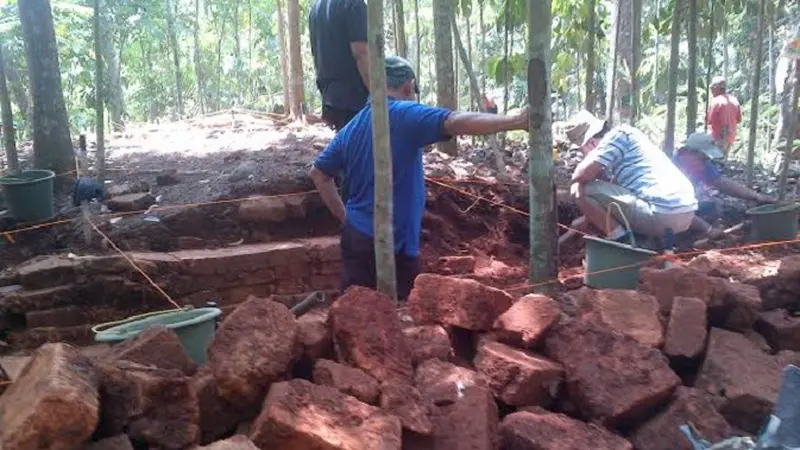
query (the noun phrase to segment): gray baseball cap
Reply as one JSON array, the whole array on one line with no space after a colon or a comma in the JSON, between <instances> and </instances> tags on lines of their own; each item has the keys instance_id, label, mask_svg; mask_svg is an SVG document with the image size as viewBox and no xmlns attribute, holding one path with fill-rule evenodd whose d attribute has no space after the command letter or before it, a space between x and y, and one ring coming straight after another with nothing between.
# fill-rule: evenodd
<instances>
[{"instance_id":1,"label":"gray baseball cap","mask_svg":"<svg viewBox=\"0 0 800 450\"><path fill-rule=\"evenodd\" d=\"M419 87L416 82L417 78L411 64L404 58L396 56L388 56L385 61L387 82L387 86L391 88L396 88L401 86L409 80L415 80L415 92L419 95Z\"/></svg>"},{"instance_id":2,"label":"gray baseball cap","mask_svg":"<svg viewBox=\"0 0 800 450\"><path fill-rule=\"evenodd\" d=\"M718 159L724 157L724 155L715 142L710 134L702 132L696 132L689 135L681 148L684 149L697 151L704 154L711 159Z\"/></svg>"}]
</instances>

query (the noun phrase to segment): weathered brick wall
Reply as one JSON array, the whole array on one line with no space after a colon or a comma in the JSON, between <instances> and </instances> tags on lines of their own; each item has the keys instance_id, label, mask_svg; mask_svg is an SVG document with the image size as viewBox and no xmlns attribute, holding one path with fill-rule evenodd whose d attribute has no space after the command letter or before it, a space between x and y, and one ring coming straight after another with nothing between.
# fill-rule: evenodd
<instances>
[{"instance_id":1,"label":"weathered brick wall","mask_svg":"<svg viewBox=\"0 0 800 450\"><path fill-rule=\"evenodd\" d=\"M74 258L63 256L47 256L33 259L0 279L0 310L0 340L6 340L15 347L36 347L46 342L63 341L79 344L92 343L91 327L99 323L123 319L135 314L172 308L172 304L159 293L121 256ZM225 312L252 295L265 297L273 294L285 296L287 303L301 299L306 292L336 290L339 286L340 262L338 238L324 237L296 241L237 246L213 250L188 250L169 253L130 253L130 257L178 303L202 306L209 300L217 301Z\"/></svg>"}]
</instances>

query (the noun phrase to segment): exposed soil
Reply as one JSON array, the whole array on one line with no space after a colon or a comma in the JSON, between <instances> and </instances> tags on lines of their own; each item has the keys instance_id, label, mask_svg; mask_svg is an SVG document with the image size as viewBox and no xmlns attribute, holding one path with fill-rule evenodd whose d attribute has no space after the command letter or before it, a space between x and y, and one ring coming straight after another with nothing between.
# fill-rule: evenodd
<instances>
[{"instance_id":1,"label":"exposed soil","mask_svg":"<svg viewBox=\"0 0 800 450\"><path fill-rule=\"evenodd\" d=\"M253 195L275 195L311 191L315 188L306 174L313 159L334 134L322 125L285 124L281 120L251 112L234 111L172 123L136 128L110 137L107 145L108 189L144 185L156 199L156 205L146 213L101 212L99 203L92 205L94 223L124 250L168 251L188 247L212 248L238 243L289 239L337 234L338 225L315 195L306 205L306 217L268 225L247 224L238 219L240 200ZM510 181L499 185L494 178L493 155L484 145L461 141L461 157L453 159L432 149L425 156L427 174L450 187L430 182L427 211L423 221L422 250L423 269L433 270L442 256L471 255L476 258L476 278L503 287L523 282L527 275L528 248L527 145L509 140L505 153ZM78 254L113 252L96 234L89 245L84 240L84 227L79 209L72 206L69 195L60 194L56 201L58 213L54 220L70 220L62 224L11 234L12 242L0 247L0 268L10 267L36 255L68 251ZM571 173L579 157L557 140L560 150L555 165L559 222L566 226L579 214L566 194ZM703 198L715 206L705 213L707 219L728 227L744 220L745 202L720 196ZM560 263L562 277L582 271L583 244L579 238L561 249ZM718 248L740 245L746 236L747 229L710 245ZM758 189L774 194L775 180L762 173ZM0 232L27 227L0 216ZM725 169L727 176L742 178L741 168L731 163ZM679 240L679 249L689 249L695 238L686 236ZM23 162L30 153L29 144L20 146ZM501 203L512 208L501 207L489 202ZM90 142L90 160L94 153Z\"/></svg>"}]
</instances>

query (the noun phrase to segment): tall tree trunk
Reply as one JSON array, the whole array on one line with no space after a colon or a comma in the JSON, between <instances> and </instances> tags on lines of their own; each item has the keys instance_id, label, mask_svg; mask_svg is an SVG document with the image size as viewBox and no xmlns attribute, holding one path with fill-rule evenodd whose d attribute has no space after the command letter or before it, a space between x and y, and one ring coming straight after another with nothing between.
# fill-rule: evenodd
<instances>
[{"instance_id":1,"label":"tall tree trunk","mask_svg":"<svg viewBox=\"0 0 800 450\"><path fill-rule=\"evenodd\" d=\"M52 170L58 174L64 174L74 169L73 152L68 117L63 95L57 46L49 0L23 0L17 4L24 38L33 106L33 135L34 167ZM63 187L65 176L58 179Z\"/></svg>"},{"instance_id":2,"label":"tall tree trunk","mask_svg":"<svg viewBox=\"0 0 800 450\"><path fill-rule=\"evenodd\" d=\"M218 35L217 46L217 54L216 87L216 110L222 109L222 51L225 34L225 30L226 20L219 20L221 23L221 29Z\"/></svg>"},{"instance_id":3,"label":"tall tree trunk","mask_svg":"<svg viewBox=\"0 0 800 450\"><path fill-rule=\"evenodd\" d=\"M688 65L687 88L686 127L686 136L696 131L697 115L697 35L698 15L697 0L688 0L687 35L688 47Z\"/></svg>"},{"instance_id":4,"label":"tall tree trunk","mask_svg":"<svg viewBox=\"0 0 800 450\"><path fill-rule=\"evenodd\" d=\"M472 68L471 61L465 49L457 26L457 22L454 10L451 19L451 24L454 38L459 55L468 76L468 80L473 91L477 92L479 88L477 78ZM505 177L506 169L501 150L497 144L496 135L492 137L492 147L495 158L495 161L499 177ZM478 107L481 112L486 112L483 102L478 101Z\"/></svg>"},{"instance_id":5,"label":"tall tree trunk","mask_svg":"<svg viewBox=\"0 0 800 450\"><path fill-rule=\"evenodd\" d=\"M5 73L4 50L0 43L0 106L2 109L2 128L6 157L8 168L8 172L13 173L19 171L19 164L15 139L15 132L13 114Z\"/></svg>"},{"instance_id":6,"label":"tall tree trunk","mask_svg":"<svg viewBox=\"0 0 800 450\"><path fill-rule=\"evenodd\" d=\"M283 5L282 0L276 0L276 7L277 23L279 47L279 62L282 80L283 92L283 100L284 114L288 113L290 109L291 99L290 95L291 91L289 76L288 53L286 38L286 28L284 20Z\"/></svg>"},{"instance_id":7,"label":"tall tree trunk","mask_svg":"<svg viewBox=\"0 0 800 450\"><path fill-rule=\"evenodd\" d=\"M658 81L660 73L659 71L660 51L660 34L658 33L654 33L655 39L655 55L653 75L652 90L651 96L652 95L654 104L658 104ZM655 17L658 18L660 9L660 0L656 0Z\"/></svg>"},{"instance_id":8,"label":"tall tree trunk","mask_svg":"<svg viewBox=\"0 0 800 450\"><path fill-rule=\"evenodd\" d=\"M396 42L396 47L398 55L404 58L408 58L408 51L406 34L405 23L405 18L403 0L393 0L395 8L396 24L395 36Z\"/></svg>"},{"instance_id":9,"label":"tall tree trunk","mask_svg":"<svg viewBox=\"0 0 800 450\"><path fill-rule=\"evenodd\" d=\"M182 89L182 78L180 64L179 47L179 43L177 39L177 35L174 22L174 11L172 7L171 0L166 0L166 13L168 32L173 60L176 91L176 106L178 118L182 118L184 114L184 109Z\"/></svg>"},{"instance_id":10,"label":"tall tree trunk","mask_svg":"<svg viewBox=\"0 0 800 450\"><path fill-rule=\"evenodd\" d=\"M121 68L121 54L115 46L114 29L114 23L109 16L107 11L100 16L101 47L102 57L106 69L105 78L105 104L108 109L109 117L113 131L119 131L124 128L125 114L125 107L124 90L122 85ZM120 33L118 40L121 48L126 38L126 33Z\"/></svg>"},{"instance_id":11,"label":"tall tree trunk","mask_svg":"<svg viewBox=\"0 0 800 450\"><path fill-rule=\"evenodd\" d=\"M746 179L748 185L752 184L755 153L755 148L757 137L758 121L759 98L761 75L761 66L763 47L763 37L765 25L765 10L766 0L759 0L758 27L755 54L753 60L753 73L750 102L751 104L748 145L747 154Z\"/></svg>"},{"instance_id":12,"label":"tall tree trunk","mask_svg":"<svg viewBox=\"0 0 800 450\"><path fill-rule=\"evenodd\" d=\"M300 35L299 0L288 0L288 20L289 42L289 56L291 83L291 91L292 95L290 107L292 117L296 119L302 119L304 115L302 108L305 96L303 82L303 72Z\"/></svg>"},{"instance_id":13,"label":"tall tree trunk","mask_svg":"<svg viewBox=\"0 0 800 450\"><path fill-rule=\"evenodd\" d=\"M706 86L704 116L703 115L704 132L706 132L708 128L708 124L705 118L709 109L711 95L710 91L710 87L712 76L712 70L714 66L714 53L715 31L715 26L714 13L716 4L715 0L709 0L710 19L709 22L709 31L708 50L706 63L705 86Z\"/></svg>"},{"instance_id":14,"label":"tall tree trunk","mask_svg":"<svg viewBox=\"0 0 800 450\"><path fill-rule=\"evenodd\" d=\"M253 50L252 31L253 27L252 16L252 0L248 0L248 53L247 76L247 90L246 101L253 101L252 88L252 72Z\"/></svg>"},{"instance_id":15,"label":"tall tree trunk","mask_svg":"<svg viewBox=\"0 0 800 450\"><path fill-rule=\"evenodd\" d=\"M632 9L632 31L631 54L631 64L630 68L631 78L631 111L630 120L631 124L635 124L638 119L640 106L639 101L640 90L639 81L639 67L641 59L641 37L642 15L642 0L633 0Z\"/></svg>"},{"instance_id":16,"label":"tall tree trunk","mask_svg":"<svg viewBox=\"0 0 800 450\"><path fill-rule=\"evenodd\" d=\"M452 37L450 16L453 5L451 0L433 0L434 28L434 38L436 69L437 102L440 107L455 109L456 104ZM458 151L455 138L437 145L439 150L447 154L456 155Z\"/></svg>"},{"instance_id":17,"label":"tall tree trunk","mask_svg":"<svg viewBox=\"0 0 800 450\"><path fill-rule=\"evenodd\" d=\"M618 68L620 59L621 25L612 27L613 34L611 38L611 62L607 71L606 110L605 117L612 122L618 122L621 116L618 112L617 98L619 94L617 89ZM622 19L619 15L623 14L623 10L617 2L613 22L619 25Z\"/></svg>"},{"instance_id":18,"label":"tall tree trunk","mask_svg":"<svg viewBox=\"0 0 800 450\"><path fill-rule=\"evenodd\" d=\"M195 0L194 31L193 35L194 47L193 51L195 71L196 85L198 99L198 103L200 108L201 114L205 114L204 90L203 87L204 81L202 71L202 66L200 56L199 28L200 24L200 0Z\"/></svg>"},{"instance_id":19,"label":"tall tree trunk","mask_svg":"<svg viewBox=\"0 0 800 450\"><path fill-rule=\"evenodd\" d=\"M236 106L241 105L242 99L241 66L241 45L239 32L240 24L239 4L239 0L234 0L233 13L233 24L234 46L234 73L236 85Z\"/></svg>"},{"instance_id":20,"label":"tall tree trunk","mask_svg":"<svg viewBox=\"0 0 800 450\"><path fill-rule=\"evenodd\" d=\"M723 21L721 29L721 35L723 55L723 77L727 80L729 77L729 43L727 34L728 30L727 21Z\"/></svg>"},{"instance_id":21,"label":"tall tree trunk","mask_svg":"<svg viewBox=\"0 0 800 450\"><path fill-rule=\"evenodd\" d=\"M586 54L585 91L585 109L593 113L595 108L594 89L595 61L596 16L596 0L587 0L588 17L586 47Z\"/></svg>"},{"instance_id":22,"label":"tall tree trunk","mask_svg":"<svg viewBox=\"0 0 800 450\"><path fill-rule=\"evenodd\" d=\"M478 0L479 10L479 32L478 45L479 45L481 54L480 59L479 73L481 73L481 89L479 97L483 95L487 95L486 86L486 77L485 73L486 69L486 55L485 36L486 34L484 18L484 0Z\"/></svg>"},{"instance_id":23,"label":"tall tree trunk","mask_svg":"<svg viewBox=\"0 0 800 450\"><path fill-rule=\"evenodd\" d=\"M8 81L9 89L19 110L25 114L25 132L29 134L32 132L33 122L33 111L30 99L29 91L26 87L19 69L17 65L12 62L5 67L5 75ZM10 54L6 52L6 57Z\"/></svg>"},{"instance_id":24,"label":"tall tree trunk","mask_svg":"<svg viewBox=\"0 0 800 450\"><path fill-rule=\"evenodd\" d=\"M466 14L465 18L466 24L467 60L463 61L462 62L466 70L468 67L470 71L475 70L472 66L474 60L472 46L472 38L470 16ZM478 91L476 91L477 85L473 85L470 78L469 89L469 109L472 110L474 104L480 103L478 95Z\"/></svg>"},{"instance_id":25,"label":"tall tree trunk","mask_svg":"<svg viewBox=\"0 0 800 450\"><path fill-rule=\"evenodd\" d=\"M368 5L368 41L370 53L370 92L375 94L371 96L372 113L375 192L374 217L374 239L377 286L378 290L397 303L397 294L393 222L393 178L388 107L388 98L386 92L386 80L383 29L383 0L369 0Z\"/></svg>"},{"instance_id":26,"label":"tall tree trunk","mask_svg":"<svg viewBox=\"0 0 800 450\"><path fill-rule=\"evenodd\" d=\"M508 1L506 2L504 16L504 47L503 70L504 97L503 100L503 112L507 113L509 106L509 89L511 73L510 72L510 53L512 44L511 41L511 8ZM502 147L505 147L505 139L503 139Z\"/></svg>"},{"instance_id":27,"label":"tall tree trunk","mask_svg":"<svg viewBox=\"0 0 800 450\"><path fill-rule=\"evenodd\" d=\"M101 8L101 4L100 0L94 0L93 32L94 36L95 68L95 105L96 119L95 123L96 141L96 155L97 181L100 186L104 186L105 178L105 146L104 133L105 129L104 108L104 92L103 63L101 45L101 31L100 26Z\"/></svg>"},{"instance_id":28,"label":"tall tree trunk","mask_svg":"<svg viewBox=\"0 0 800 450\"><path fill-rule=\"evenodd\" d=\"M529 182L529 234L530 243L529 282L534 285L556 278L558 267L556 189L553 174L553 154L552 145L550 86L551 0L530 0L528 8L528 89L530 113ZM552 291L553 285L547 284L537 288L541 291Z\"/></svg>"},{"instance_id":29,"label":"tall tree trunk","mask_svg":"<svg viewBox=\"0 0 800 450\"><path fill-rule=\"evenodd\" d=\"M670 57L667 108L667 113L664 146L664 152L671 156L674 150L677 94L677 80L679 60L680 32L684 4L683 0L675 0L671 29Z\"/></svg>"},{"instance_id":30,"label":"tall tree trunk","mask_svg":"<svg viewBox=\"0 0 800 450\"><path fill-rule=\"evenodd\" d=\"M800 60L795 59L794 64L794 80L793 84L788 76L783 94L785 100L782 110L783 114L783 123L786 123L786 146L784 152L783 165L780 180L779 199L784 200L786 195L789 169L794 152L794 141L797 134L798 118L798 98L800 95ZM791 105L788 104L791 97ZM793 85L793 89L789 88Z\"/></svg>"},{"instance_id":31,"label":"tall tree trunk","mask_svg":"<svg viewBox=\"0 0 800 450\"><path fill-rule=\"evenodd\" d=\"M419 7L419 0L414 0L414 11L416 51L416 71L417 77L421 77L421 39L420 30Z\"/></svg>"},{"instance_id":32,"label":"tall tree trunk","mask_svg":"<svg viewBox=\"0 0 800 450\"><path fill-rule=\"evenodd\" d=\"M773 3L771 1L767 6L772 10L767 13L769 14L768 49L768 72L769 94L770 104L774 104L777 103L777 90L775 84L775 53L774 49L775 33L775 21L777 12Z\"/></svg>"},{"instance_id":33,"label":"tall tree trunk","mask_svg":"<svg viewBox=\"0 0 800 450\"><path fill-rule=\"evenodd\" d=\"M453 55L454 74L455 96L455 102L454 109L459 109L460 102L461 88L461 79L460 74L459 59L456 52L455 46L453 46ZM454 29L455 25L451 24L451 29ZM450 8L453 10L455 8Z\"/></svg>"},{"instance_id":34,"label":"tall tree trunk","mask_svg":"<svg viewBox=\"0 0 800 450\"><path fill-rule=\"evenodd\" d=\"M617 73L620 66L632 68L632 36L633 0L615 0L613 4L614 8L613 21L611 31L611 55L616 54L616 64L612 63L609 67L607 78L608 82L606 90L607 103L606 107L608 119L616 123L629 120L631 115L630 105L632 92L630 79Z\"/></svg>"}]
</instances>

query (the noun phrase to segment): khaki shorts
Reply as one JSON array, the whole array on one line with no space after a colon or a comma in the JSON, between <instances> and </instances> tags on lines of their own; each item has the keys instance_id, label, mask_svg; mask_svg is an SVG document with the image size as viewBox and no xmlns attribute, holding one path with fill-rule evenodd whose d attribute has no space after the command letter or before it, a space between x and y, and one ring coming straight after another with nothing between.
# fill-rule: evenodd
<instances>
[{"instance_id":1,"label":"khaki shorts","mask_svg":"<svg viewBox=\"0 0 800 450\"><path fill-rule=\"evenodd\" d=\"M634 232L660 238L664 236L666 229L671 228L675 234L688 230L695 215L695 212L688 212L672 214L653 213L651 204L637 197L629 190L621 186L604 181L597 180L584 185L584 193L587 199L595 203L605 211L613 201L618 204ZM611 211L614 218L625 227L625 222L616 207L612 206Z\"/></svg>"}]
</instances>

